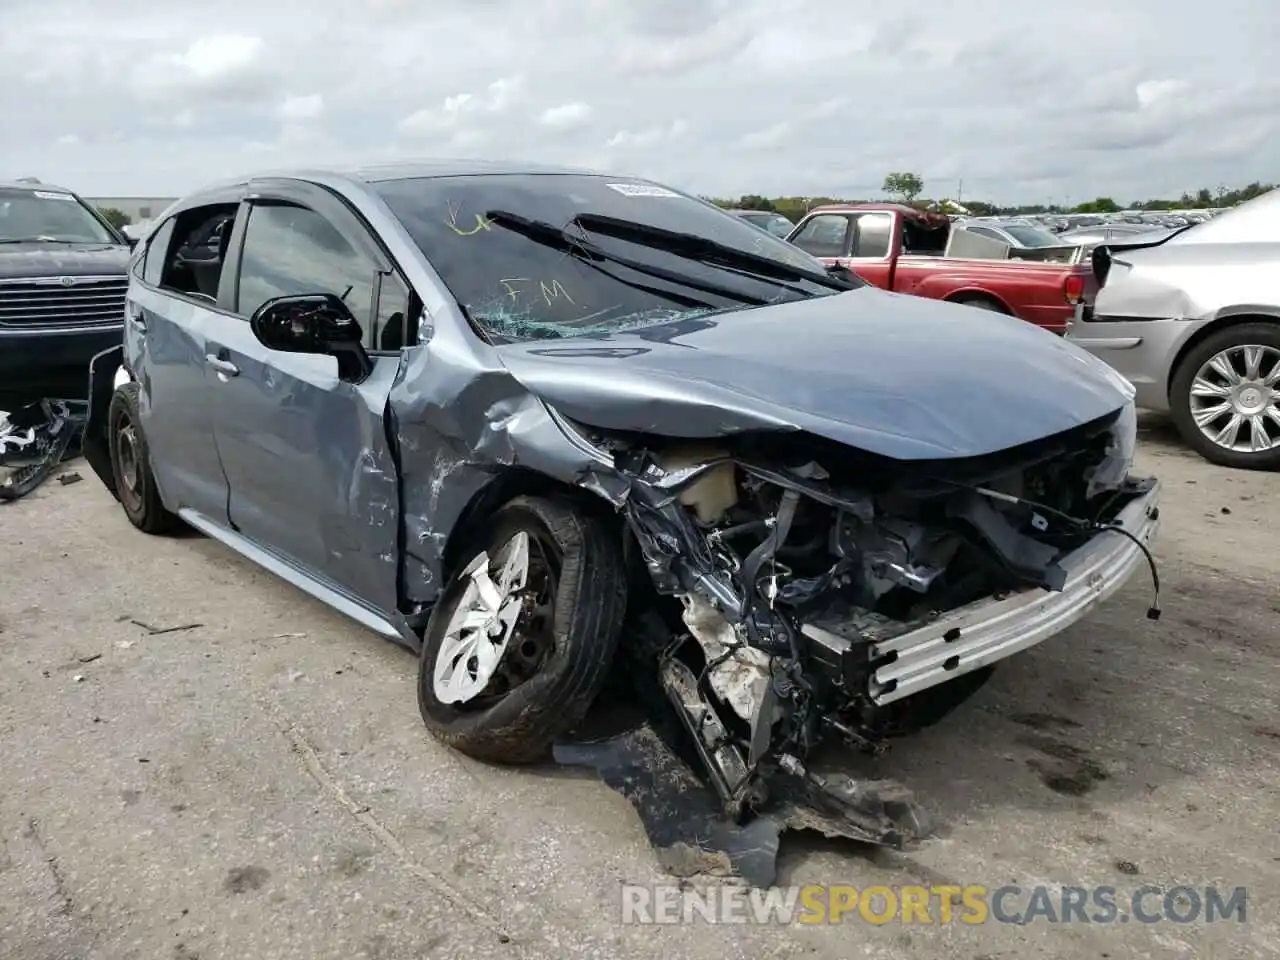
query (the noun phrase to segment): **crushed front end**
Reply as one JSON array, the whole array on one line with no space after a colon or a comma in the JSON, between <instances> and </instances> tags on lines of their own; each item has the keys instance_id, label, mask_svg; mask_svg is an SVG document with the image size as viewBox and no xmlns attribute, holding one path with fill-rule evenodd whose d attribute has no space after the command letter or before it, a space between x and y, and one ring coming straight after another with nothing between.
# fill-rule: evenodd
<instances>
[{"instance_id":1,"label":"crushed front end","mask_svg":"<svg viewBox=\"0 0 1280 960\"><path fill-rule=\"evenodd\" d=\"M621 506L658 595L670 598L672 641L656 654L659 680L694 744L726 816L743 823L757 811L785 809L785 821L876 843L904 845L922 833L918 811L892 786L820 774L813 761L819 745L834 740L877 754L890 736L934 722L977 688L990 664L1058 633L1119 588L1144 560L1156 574L1148 547L1158 524L1158 483L1129 476L1136 429L1131 405L1106 418L1019 448L969 460L898 462L877 458L802 432L745 435L711 444L583 432L630 484Z\"/></svg>"}]
</instances>

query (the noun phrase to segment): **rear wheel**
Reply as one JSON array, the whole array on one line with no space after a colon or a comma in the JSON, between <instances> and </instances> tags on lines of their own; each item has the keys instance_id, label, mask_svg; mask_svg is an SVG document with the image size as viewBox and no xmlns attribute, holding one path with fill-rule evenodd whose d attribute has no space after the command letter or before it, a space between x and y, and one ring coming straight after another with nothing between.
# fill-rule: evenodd
<instances>
[{"instance_id":1,"label":"rear wheel","mask_svg":"<svg viewBox=\"0 0 1280 960\"><path fill-rule=\"evenodd\" d=\"M148 446L141 430L138 403L140 387L135 381L120 387L112 397L107 416L110 460L119 499L126 515L134 526L150 534L167 533L178 526L178 518L165 508L160 498L151 467Z\"/></svg>"},{"instance_id":2,"label":"rear wheel","mask_svg":"<svg viewBox=\"0 0 1280 960\"><path fill-rule=\"evenodd\" d=\"M1224 466L1248 469L1275 469L1280 466L1280 324L1257 322L1231 327L1212 335L1193 347L1180 362L1170 383L1170 406L1173 419L1185 441L1208 460Z\"/></svg>"},{"instance_id":3,"label":"rear wheel","mask_svg":"<svg viewBox=\"0 0 1280 960\"><path fill-rule=\"evenodd\" d=\"M954 300L953 302L983 310L1001 313L1007 313L999 303L984 297L973 297L971 298Z\"/></svg>"},{"instance_id":4,"label":"rear wheel","mask_svg":"<svg viewBox=\"0 0 1280 960\"><path fill-rule=\"evenodd\" d=\"M542 758L554 738L580 720L605 682L622 627L626 601L625 569L616 533L606 521L569 499L521 497L505 505L488 524L488 533L471 547L434 610L424 638L419 674L419 705L424 722L440 740L478 759L509 763L530 762Z\"/></svg>"}]
</instances>

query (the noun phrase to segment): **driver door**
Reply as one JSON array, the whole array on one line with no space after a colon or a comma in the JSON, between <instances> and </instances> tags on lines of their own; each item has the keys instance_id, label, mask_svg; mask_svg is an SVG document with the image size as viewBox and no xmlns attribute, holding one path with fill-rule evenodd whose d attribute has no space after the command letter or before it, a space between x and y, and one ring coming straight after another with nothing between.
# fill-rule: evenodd
<instances>
[{"instance_id":1,"label":"driver door","mask_svg":"<svg viewBox=\"0 0 1280 960\"><path fill-rule=\"evenodd\" d=\"M235 272L234 309L208 331L205 357L211 380L217 448L229 488L228 515L233 529L312 578L385 615L397 609L399 501L397 475L384 420L388 394L399 366L399 351L374 351L380 307L407 291L369 231L338 199L320 188L294 181L253 183L231 242ZM260 343L248 322L261 303L281 295L331 293L343 299L360 323L374 370L360 383L342 379L334 356L276 351Z\"/></svg>"}]
</instances>

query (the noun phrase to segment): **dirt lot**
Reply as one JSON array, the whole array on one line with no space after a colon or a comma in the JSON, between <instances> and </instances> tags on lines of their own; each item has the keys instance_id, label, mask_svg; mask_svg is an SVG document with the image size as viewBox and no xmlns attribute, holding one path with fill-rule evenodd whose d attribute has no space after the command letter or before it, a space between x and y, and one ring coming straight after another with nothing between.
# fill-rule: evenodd
<instances>
[{"instance_id":1,"label":"dirt lot","mask_svg":"<svg viewBox=\"0 0 1280 960\"><path fill-rule=\"evenodd\" d=\"M83 484L47 484L24 502L0 506L0 758L0 958L68 958L212 958L727 957L1262 957L1280 953L1280 715L1280 594L1280 477L1219 470L1188 454L1158 422L1144 424L1141 464L1165 482L1164 528L1158 552L1165 587L1163 620L1144 620L1151 585L1143 575L1082 626L1010 662L949 724L897 745L879 764L911 786L944 822L944 836L905 856L787 835L781 873L786 883L1113 885L1124 895L1142 885L1248 886L1247 923L873 926L855 919L837 927L622 925L620 885L664 880L631 806L592 776L560 768L496 769L464 759L428 740L415 710L415 660L203 538L154 539L137 533L82 462ZM200 624L192 629L153 634L134 621L160 628Z\"/></svg>"}]
</instances>

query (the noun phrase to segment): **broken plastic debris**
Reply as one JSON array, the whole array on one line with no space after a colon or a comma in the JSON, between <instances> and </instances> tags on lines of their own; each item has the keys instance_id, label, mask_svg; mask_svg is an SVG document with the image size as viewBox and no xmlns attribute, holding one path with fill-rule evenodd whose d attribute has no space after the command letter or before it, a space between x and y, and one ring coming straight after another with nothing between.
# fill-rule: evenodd
<instances>
[{"instance_id":1,"label":"broken plastic debris","mask_svg":"<svg viewBox=\"0 0 1280 960\"><path fill-rule=\"evenodd\" d=\"M674 876L736 876L755 887L766 888L775 884L781 832L798 829L817 831L827 836L906 849L933 833L932 829L905 789L886 781L861 783L850 778L813 778L824 785L785 776L778 781L790 788L777 793L776 802L741 825L724 818L717 795L692 770L647 721L639 727L609 739L555 744L552 754L559 763L593 768L605 783L623 795L636 810L663 869Z\"/></svg>"}]
</instances>

